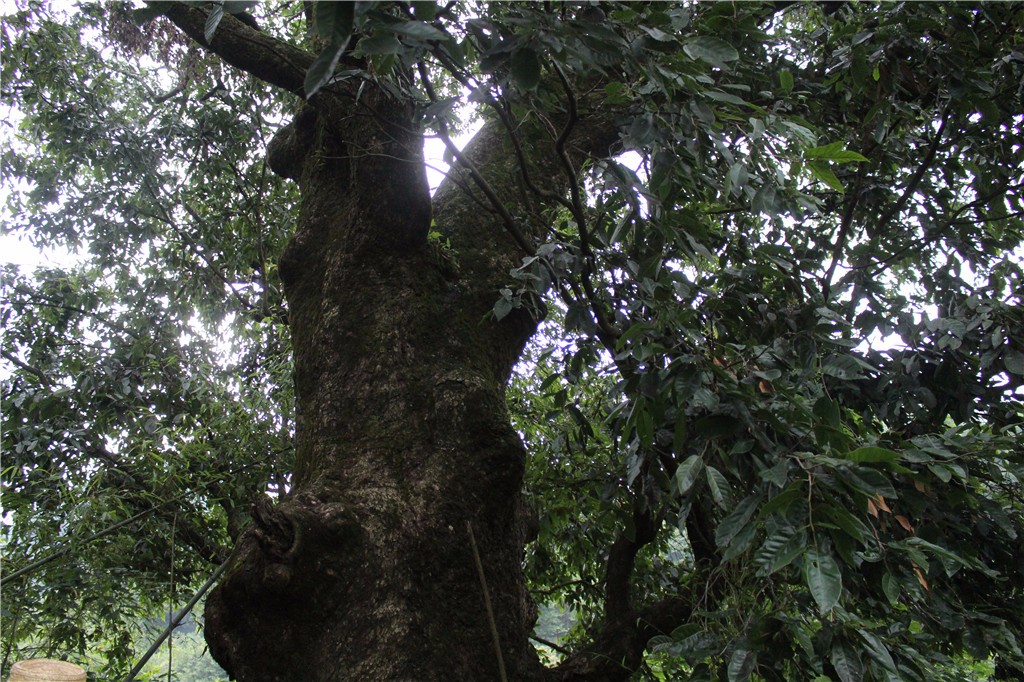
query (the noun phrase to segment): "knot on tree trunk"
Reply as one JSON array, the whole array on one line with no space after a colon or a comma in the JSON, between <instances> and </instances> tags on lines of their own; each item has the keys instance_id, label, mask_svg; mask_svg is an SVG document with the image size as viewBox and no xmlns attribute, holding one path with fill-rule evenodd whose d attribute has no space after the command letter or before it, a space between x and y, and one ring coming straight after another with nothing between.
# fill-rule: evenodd
<instances>
[{"instance_id":1,"label":"knot on tree trunk","mask_svg":"<svg viewBox=\"0 0 1024 682\"><path fill-rule=\"evenodd\" d=\"M293 120L278 131L269 144L267 150L267 162L273 172L282 177L296 181L300 179L306 158L313 146L317 113L313 107L305 106Z\"/></svg>"},{"instance_id":2,"label":"knot on tree trunk","mask_svg":"<svg viewBox=\"0 0 1024 682\"><path fill-rule=\"evenodd\" d=\"M264 495L253 502L253 522L240 539L235 566L209 595L206 606L207 633L211 654L232 677L248 675L247 679L285 680L298 679L294 670L276 669L280 664L267 655L267 641L275 641L274 651L292 641L298 642L319 636L326 624L349 599L345 577L354 571L364 551L364 531L354 515L343 504L323 501L313 494L300 494L275 505ZM248 616L254 603L277 615L272 622L258 622Z\"/></svg>"}]
</instances>

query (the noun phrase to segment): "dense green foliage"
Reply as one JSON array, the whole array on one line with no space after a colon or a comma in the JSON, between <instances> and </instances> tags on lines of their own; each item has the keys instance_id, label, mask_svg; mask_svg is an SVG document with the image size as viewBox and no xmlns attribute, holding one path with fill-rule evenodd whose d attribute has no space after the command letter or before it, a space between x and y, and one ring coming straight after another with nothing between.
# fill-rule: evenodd
<instances>
[{"instance_id":1,"label":"dense green foliage","mask_svg":"<svg viewBox=\"0 0 1024 682\"><path fill-rule=\"evenodd\" d=\"M528 576L537 601L570 609L579 619L563 646L587 646L609 607L609 557L618 542L636 549L627 591L642 618L668 604L686 616L650 641L647 674L676 679L931 680L965 661L993 661L997 679L1024 676L1024 306L1024 8L1019 4L654 4L612 3L448 5L414 2L320 7L321 58L309 72L307 93L341 76L385 84L422 107L424 131L447 137L466 103L509 124L544 121L556 136L601 115L621 130L614 157L588 162L558 211L508 217L550 227L494 299L497 319L523 306L548 316L509 388L509 404L530 455L527 494L539 517L539 537L527 549ZM100 658L113 675L131 665L139 620L188 595L224 557L254 495L287 485L293 424L287 323L275 262L293 223L294 188L270 174L263 161L267 141L296 102L203 54L160 19L136 28L124 4L85 5L67 14L30 2L4 20L2 79L7 107L2 175L10 191L6 229L39 245L78 249L78 267L3 271L3 537L6 573L63 549L61 557L3 585L4 664L31 653ZM264 31L296 39L305 31L301 7L271 3L253 9ZM336 66L355 28L366 71ZM138 520L93 542L87 537L141 512Z\"/></svg>"},{"instance_id":2,"label":"dense green foliage","mask_svg":"<svg viewBox=\"0 0 1024 682\"><path fill-rule=\"evenodd\" d=\"M246 514L249 494L285 477L291 448L290 361L275 262L293 219L287 209L295 193L263 167L263 147L282 115L271 94L252 80L230 73L178 40L162 40L161 28L142 35L123 6L87 6L63 13L57 4L29 3L27 9L3 20L3 87L14 115L5 123L4 185L11 188L5 230L28 238L35 246L77 250L81 266L20 272L8 266L3 273L4 359L11 363L4 382L3 495L6 573L65 548L71 551L38 571L4 584L4 664L28 655L87 652L123 672L144 643L136 623L162 610L173 594L182 603L222 557L235 504ZM139 520L93 543L78 542L139 513ZM122 40L104 49L101 36Z\"/></svg>"}]
</instances>

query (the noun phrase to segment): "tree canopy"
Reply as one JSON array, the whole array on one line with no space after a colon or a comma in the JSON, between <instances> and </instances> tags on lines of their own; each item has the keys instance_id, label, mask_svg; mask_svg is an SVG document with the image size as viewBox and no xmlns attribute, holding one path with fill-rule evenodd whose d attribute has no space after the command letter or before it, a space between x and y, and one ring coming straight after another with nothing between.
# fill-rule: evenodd
<instances>
[{"instance_id":1,"label":"tree canopy","mask_svg":"<svg viewBox=\"0 0 1024 682\"><path fill-rule=\"evenodd\" d=\"M511 679L934 680L981 662L996 680L1024 676L1024 3L86 2L72 7L23 1L2 23L4 233L77 253L77 265L3 270L3 672L26 654L70 657L123 676L148 643L139 625L173 603L177 609L224 562L287 565L314 507L344 518L312 545L336 566L361 573L323 548L340 540L398 563L464 515L481 579L466 556L426 562L424 582L494 593L467 632L528 647L535 603L573 614L571 630L541 647L546 668L486 649ZM426 138L442 141L451 171L431 199L420 150ZM217 597L212 629L229 628L233 596L255 587L239 577ZM444 509L516 498L494 516L460 509L434 523L432 489ZM212 653L241 680L237 639L211 639ZM320 596L318 579L289 568L282 579ZM449 464L462 489L426 453L468 453Z\"/></svg>"}]
</instances>

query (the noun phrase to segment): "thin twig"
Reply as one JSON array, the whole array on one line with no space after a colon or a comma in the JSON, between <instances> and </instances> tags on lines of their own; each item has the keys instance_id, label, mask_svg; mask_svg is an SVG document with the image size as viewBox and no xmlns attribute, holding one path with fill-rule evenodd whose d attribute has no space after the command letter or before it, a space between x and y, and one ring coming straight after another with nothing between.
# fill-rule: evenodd
<instances>
[{"instance_id":1,"label":"thin twig","mask_svg":"<svg viewBox=\"0 0 1024 682\"><path fill-rule=\"evenodd\" d=\"M877 230L883 230L890 221L900 213L916 190L925 173L929 170L936 155L949 119L952 105L947 105L943 111L940 124L923 160L909 180L903 192L895 204L881 216L877 224Z\"/></svg>"},{"instance_id":2,"label":"thin twig","mask_svg":"<svg viewBox=\"0 0 1024 682\"><path fill-rule=\"evenodd\" d=\"M571 651L559 645L558 644L531 634L529 638L564 655L568 656L572 654Z\"/></svg>"},{"instance_id":3,"label":"thin twig","mask_svg":"<svg viewBox=\"0 0 1024 682\"><path fill-rule=\"evenodd\" d=\"M471 522L467 519L466 524L471 549L482 589L486 613L494 644L499 670L499 679L503 682L508 682L497 626L490 598L483 566L475 539Z\"/></svg>"},{"instance_id":4,"label":"thin twig","mask_svg":"<svg viewBox=\"0 0 1024 682\"><path fill-rule=\"evenodd\" d=\"M189 602L172 618L167 627L132 669L129 673L124 682L133 682L138 674L163 643L178 626L183 619L187 616L202 597L217 581L221 576L234 562L233 556L218 567L203 586L197 591Z\"/></svg>"},{"instance_id":5,"label":"thin twig","mask_svg":"<svg viewBox=\"0 0 1024 682\"><path fill-rule=\"evenodd\" d=\"M132 337L137 340L143 340L142 336L136 332L115 321L109 319L103 314L78 307L55 302L55 298L37 292L24 285L18 284L14 289L16 293L26 296L33 304L38 306L78 313L86 317L97 320L114 330Z\"/></svg>"},{"instance_id":6,"label":"thin twig","mask_svg":"<svg viewBox=\"0 0 1024 682\"><path fill-rule=\"evenodd\" d=\"M252 311L256 308L243 298L226 276L212 261L207 255L200 250L196 241L189 236L180 228L175 220L171 217L166 208L160 201L160 198L147 179L143 184L162 215L145 214L156 219L161 220L176 233L181 240L192 247L192 252L197 255L227 288L244 311ZM197 223L203 226L207 226L207 221L203 218L185 201L181 200L180 205Z\"/></svg>"},{"instance_id":7,"label":"thin twig","mask_svg":"<svg viewBox=\"0 0 1024 682\"><path fill-rule=\"evenodd\" d=\"M173 617L173 605L176 599L175 566L175 536L177 517L177 511L175 511L172 520L170 540L170 555L169 559L170 573L170 593L168 605L168 614L169 622ZM173 662L173 631L168 636L167 682L172 682Z\"/></svg>"}]
</instances>

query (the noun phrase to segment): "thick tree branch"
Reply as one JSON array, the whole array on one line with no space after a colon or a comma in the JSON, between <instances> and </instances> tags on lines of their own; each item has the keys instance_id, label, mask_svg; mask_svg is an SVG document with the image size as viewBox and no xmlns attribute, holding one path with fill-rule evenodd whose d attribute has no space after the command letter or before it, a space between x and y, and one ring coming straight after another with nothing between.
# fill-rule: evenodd
<instances>
[{"instance_id":1,"label":"thick tree branch","mask_svg":"<svg viewBox=\"0 0 1024 682\"><path fill-rule=\"evenodd\" d=\"M605 589L605 618L608 623L621 623L632 619L633 609L631 598L631 582L636 556L642 548L654 540L659 524L658 519L648 510L642 509L638 506L634 510L633 518L634 532L632 538L622 535L612 544L606 566Z\"/></svg>"},{"instance_id":2,"label":"thick tree branch","mask_svg":"<svg viewBox=\"0 0 1024 682\"><path fill-rule=\"evenodd\" d=\"M167 2L158 4L163 14L198 44L210 50L232 65L266 82L284 89L297 95L304 96L303 82L307 71L314 61L314 56L251 27L230 14L225 13L211 41L206 42L205 31L208 11L178 3Z\"/></svg>"},{"instance_id":3,"label":"thick tree branch","mask_svg":"<svg viewBox=\"0 0 1024 682\"><path fill-rule=\"evenodd\" d=\"M592 249L585 207L583 202L578 170L573 164L567 151L566 146L579 119L578 101L571 85L560 67L555 62L554 69L566 95L568 106L568 115L564 127L555 142L556 153L567 175L571 199L570 209L577 224L580 248L583 258L583 267L580 282L598 327L598 335L604 346L614 355L619 332L610 321L600 301L592 282L595 257Z\"/></svg>"},{"instance_id":4,"label":"thick tree branch","mask_svg":"<svg viewBox=\"0 0 1024 682\"><path fill-rule=\"evenodd\" d=\"M444 121L440 121L438 128L439 135L447 150L458 163L469 172L470 176L474 182L487 198L493 209L500 217L502 224L526 255L532 255L534 251L533 245L519 229L515 220L508 211L501 200L470 158L463 154L454 143L449 134L447 125ZM424 88L432 102L437 101L434 89L424 64L420 62L417 66Z\"/></svg>"}]
</instances>

